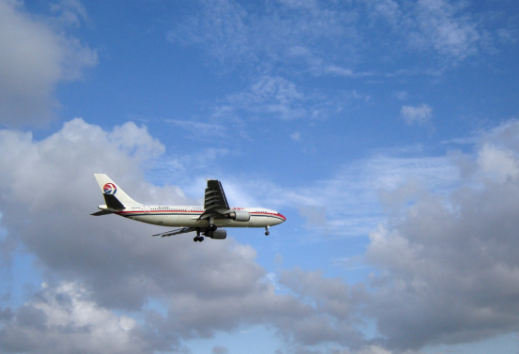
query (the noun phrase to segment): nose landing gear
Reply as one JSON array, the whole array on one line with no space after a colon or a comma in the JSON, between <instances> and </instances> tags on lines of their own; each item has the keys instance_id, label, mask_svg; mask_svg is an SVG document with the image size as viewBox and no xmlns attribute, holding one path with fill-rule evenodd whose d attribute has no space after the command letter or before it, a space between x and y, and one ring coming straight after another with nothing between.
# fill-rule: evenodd
<instances>
[{"instance_id":1,"label":"nose landing gear","mask_svg":"<svg viewBox=\"0 0 519 354\"><path fill-rule=\"evenodd\" d=\"M265 231L265 236L269 236L270 234L269 230L269 226L267 226L265 227L266 233Z\"/></svg>"}]
</instances>

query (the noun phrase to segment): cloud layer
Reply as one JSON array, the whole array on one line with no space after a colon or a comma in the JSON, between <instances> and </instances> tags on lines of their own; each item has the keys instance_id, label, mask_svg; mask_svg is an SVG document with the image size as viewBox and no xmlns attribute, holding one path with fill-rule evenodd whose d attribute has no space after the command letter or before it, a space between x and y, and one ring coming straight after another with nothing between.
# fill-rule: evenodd
<instances>
[{"instance_id":1,"label":"cloud layer","mask_svg":"<svg viewBox=\"0 0 519 354\"><path fill-rule=\"evenodd\" d=\"M517 136L518 122L512 121L493 130L481 142L481 147L470 164L459 167L464 177L459 187L446 195L427 192L408 196L412 203L403 213L393 213L398 216L388 221L389 227L383 227L370 235L371 242L366 255L367 261L378 266L381 273L370 281L374 289L370 312L377 318L379 329L391 347L417 349L427 344L470 342L499 334L518 330L519 324L516 319L519 309L516 305L519 297L518 276L519 264L514 250L518 247L517 231L519 227L516 216L519 209L519 193Z\"/></svg>"},{"instance_id":2,"label":"cloud layer","mask_svg":"<svg viewBox=\"0 0 519 354\"><path fill-rule=\"evenodd\" d=\"M37 140L30 132L0 129L0 200L2 256L8 270L12 249L31 255L45 282L21 306L9 304L9 288L0 311L0 351L8 353L122 353L187 352L186 341L260 325L283 338L287 353L325 353L327 344L333 353L381 354L419 351L428 345L471 342L519 330L519 265L516 254L519 226L519 121L512 120L480 134L473 152L453 152L443 156L408 156L381 154L337 169L332 176L300 187L284 186L248 176L238 183L229 182L228 194L237 202L267 200L275 207L296 207L312 237L369 237L366 253L357 257L373 272L368 278L352 284L340 277L328 277L323 270L295 268L270 273L258 263L255 249L231 239L194 244L188 235L169 239L152 239L153 227L110 216L96 218L89 215L103 201L92 173L107 173L138 201L155 203L194 204L185 191L200 190L204 183L201 171L231 152L225 148L211 149L170 162L178 174L187 175L192 186L153 185L144 178L153 159L164 157L165 146L143 127L131 122L107 129L78 118L66 122L58 132ZM299 83L298 72L314 77L353 79L385 75L358 70L374 46L365 28L384 22L387 35L396 38L392 54L410 53L420 58L430 57L434 67L453 66L483 53L493 34L480 29L477 17L463 14L463 6L440 0L401 1L377 0L349 3L277 0L256 7L223 0L200 2L201 16L192 16L167 33L171 42L200 46L220 63L233 66L257 64L245 87L226 94L214 107L213 117L237 121L236 116L277 116L285 122L301 118L322 119L349 100L370 98L356 92L322 96ZM54 105L53 94L58 83L79 78L84 69L97 63L95 51L60 29L79 25L89 17L77 1L65 1L52 7L53 16L30 16L19 2L0 0L0 123L5 127L21 127L47 121ZM171 119L169 123L203 136L229 137L229 129L219 123L193 122ZM431 106L402 106L401 115L408 124L427 124L433 115ZM302 141L309 135L290 129L292 140ZM247 183L255 186L246 197L240 188ZM213 353L229 353L227 347L215 346ZM286 238L294 238L296 231L286 231ZM329 56L330 45L339 48Z\"/></svg>"},{"instance_id":3,"label":"cloud layer","mask_svg":"<svg viewBox=\"0 0 519 354\"><path fill-rule=\"evenodd\" d=\"M172 203L191 203L175 186L155 187L142 180L143 156L153 157L163 152L163 146L149 135L145 129L129 122L109 132L76 119L65 124L62 130L41 141L34 141L30 134L5 130L0 133L0 162L5 169L0 179L0 205L7 241L19 242L36 257L49 282L21 308L3 308L0 335L10 339L2 342L3 351L32 351L43 337L53 338L66 329L62 352L66 352L96 338L103 344L102 328L108 326L121 336L120 347L106 347L106 352L123 352L135 347L141 352L151 352L159 348L180 347L183 340L211 336L218 331L233 331L244 326L261 324L275 327L285 339L302 347L331 342L359 350L370 343L361 329L369 319L376 320L381 337L375 341L390 349L417 349L429 344L467 342L517 330L518 264L515 256L517 223L515 215L519 207L519 165L516 134L519 124L514 120L484 135L475 157L459 155L453 161L465 161L459 167L462 178L455 189L431 191L426 188L405 188L412 178L384 186L388 221L370 236L366 262L379 270L365 283L350 285L340 278L326 278L321 272L296 269L282 271L277 284L273 284L262 267L256 263L254 249L231 241L212 242L210 247L195 247L189 237L156 240L145 236L152 233L149 227L113 217L94 218L89 215L101 199L91 173L108 172L138 200L161 198ZM143 313L144 321L128 315L115 315L114 310ZM162 310L147 307L150 300L159 303ZM80 309L88 309L89 317L82 317ZM30 334L34 342L23 340Z\"/></svg>"},{"instance_id":4,"label":"cloud layer","mask_svg":"<svg viewBox=\"0 0 519 354\"><path fill-rule=\"evenodd\" d=\"M6 242L20 243L36 257L45 274L49 284L19 309L3 308L3 324L0 335L10 339L1 343L3 351L46 351L51 352L51 340L62 330L70 334L60 344L63 353L81 347L83 342L99 339L100 346L105 339L98 337L103 326L112 326L121 338L120 347L105 347L102 352L150 352L158 348L176 346L183 340L211 336L218 331L231 331L246 325L262 324L275 326L287 339L310 344L331 340L343 341L353 338L360 344L360 334L355 331L351 321L328 310L323 312L292 295L278 294L266 275L266 271L255 262L256 253L251 247L237 244L231 240L211 243L210 247L197 247L188 236L165 240L146 237L154 232L147 226L112 217L93 217L89 215L102 200L93 176L93 172L107 172L138 200L184 204L192 203L175 186L155 187L144 182L141 169L144 156L151 158L163 152L163 146L149 135L145 128L128 123L107 132L78 118L65 124L62 130L41 141L34 141L30 134L7 130L0 131L0 162L6 171L0 178L0 209L2 213L2 225L7 231ZM115 316L114 310L139 312L146 316L144 322L128 316ZM303 276L287 272L283 279L296 294L300 291L290 279ZM151 299L161 304L162 310L147 309L147 304ZM339 288L343 295L348 295L349 287L343 283ZM128 330L140 333L136 338L128 339ZM81 319L81 309L93 316ZM34 321L27 321L27 313L35 313ZM49 339L40 346L36 345L45 335ZM314 333L314 328L320 328L322 335ZM336 319L331 323L327 322L330 316ZM352 333L343 338L344 331ZM139 340L134 348L133 340Z\"/></svg>"},{"instance_id":5,"label":"cloud layer","mask_svg":"<svg viewBox=\"0 0 519 354\"><path fill-rule=\"evenodd\" d=\"M436 67L455 64L477 55L493 41L498 41L499 35L480 29L478 25L480 18L463 13L464 4L455 5L443 0L422 0L415 2L387 0L356 1L338 4L332 1L308 1L304 2L280 1L253 6L225 0L217 1L201 1L197 3L197 15L187 19L169 32L168 39L176 43L201 46L214 58L223 63L235 65L259 65L263 70L272 71L272 63L287 64L290 69L308 71L317 76L336 76L352 78L370 76L375 73L354 71L363 61L375 59L369 56L375 46L385 45L378 42L382 37L370 31L374 25L385 26L384 38L390 38L399 45L385 49L390 56L399 57L403 54L425 56L430 66L432 57ZM334 49L331 57L330 45ZM270 65L261 65L261 61Z\"/></svg>"}]
</instances>

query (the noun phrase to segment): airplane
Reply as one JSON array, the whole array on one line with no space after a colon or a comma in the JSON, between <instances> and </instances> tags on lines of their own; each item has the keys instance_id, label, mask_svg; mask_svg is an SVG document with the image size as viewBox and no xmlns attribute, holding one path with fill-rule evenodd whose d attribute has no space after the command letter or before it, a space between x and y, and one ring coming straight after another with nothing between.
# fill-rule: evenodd
<instances>
[{"instance_id":1,"label":"airplane","mask_svg":"<svg viewBox=\"0 0 519 354\"><path fill-rule=\"evenodd\" d=\"M204 206L178 206L144 205L135 201L105 174L94 174L105 199L105 204L97 207L101 210L90 215L97 216L115 214L133 220L156 225L179 227L173 230L153 235L154 236L167 237L187 233L196 232L193 242L203 242L204 236L220 240L227 238L227 232L223 227L265 228L265 236L270 235L269 228L282 223L286 221L286 217L274 210L263 208L248 208L230 207L221 184L220 180L207 180L207 187L205 191L205 197Z\"/></svg>"}]
</instances>

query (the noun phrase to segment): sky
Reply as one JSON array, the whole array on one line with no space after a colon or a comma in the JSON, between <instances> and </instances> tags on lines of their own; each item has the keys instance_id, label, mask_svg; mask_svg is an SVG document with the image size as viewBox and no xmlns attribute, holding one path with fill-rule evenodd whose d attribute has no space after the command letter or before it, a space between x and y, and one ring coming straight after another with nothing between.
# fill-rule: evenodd
<instances>
[{"instance_id":1,"label":"sky","mask_svg":"<svg viewBox=\"0 0 519 354\"><path fill-rule=\"evenodd\" d=\"M519 4L512 0L255 0L42 1L0 0L0 349L1 353L364 354L438 354L519 353L519 20ZM193 242L190 234L158 239L150 235L168 230L114 216L91 217L103 200L93 173L108 173L133 199L147 204L202 205L206 179L220 179L231 206L278 209L288 220L265 237L263 229L228 229L228 239Z\"/></svg>"}]
</instances>

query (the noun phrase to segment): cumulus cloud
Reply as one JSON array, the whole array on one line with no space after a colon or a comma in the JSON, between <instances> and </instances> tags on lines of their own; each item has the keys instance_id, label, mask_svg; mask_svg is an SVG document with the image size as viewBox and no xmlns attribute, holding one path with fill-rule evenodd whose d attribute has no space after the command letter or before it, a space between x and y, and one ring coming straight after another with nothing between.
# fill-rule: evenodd
<instances>
[{"instance_id":1,"label":"cumulus cloud","mask_svg":"<svg viewBox=\"0 0 519 354\"><path fill-rule=\"evenodd\" d=\"M305 226L318 237L325 235L334 237L343 236L361 236L368 235L376 224L385 219L385 212L394 212L394 210L385 210L385 204L406 206L407 199L401 197L412 191L433 189L437 192L443 193L453 188L459 181L460 172L451 162L449 157L408 157L385 155L375 155L365 160L342 166L329 178L317 182L310 186L296 190L276 190L276 186L269 186L264 193L268 193L268 189L274 190L275 194L284 196L280 199L293 206L297 206L300 215L304 217L307 222ZM397 189L401 193L389 193Z\"/></svg>"},{"instance_id":2,"label":"cumulus cloud","mask_svg":"<svg viewBox=\"0 0 519 354\"><path fill-rule=\"evenodd\" d=\"M359 329L363 322L359 314L359 305L364 302L365 292L364 285L350 286L341 278L325 278L320 271L304 271L297 268L290 271L283 271L278 282L288 288L301 299L312 304L317 311L317 314L297 324L295 334L298 343L309 345L317 344L323 341L335 342L351 348L360 348L363 344L363 334Z\"/></svg>"},{"instance_id":3,"label":"cumulus cloud","mask_svg":"<svg viewBox=\"0 0 519 354\"><path fill-rule=\"evenodd\" d=\"M42 122L49 119L53 108L57 105L52 96L56 85L64 80L74 80L80 77L84 68L95 65L97 61L97 54L87 46L81 43L77 38L66 36L47 21L38 20L25 13L19 2L0 0L0 50L2 57L0 64L0 124L7 126L24 126ZM70 14L75 12L69 9Z\"/></svg>"},{"instance_id":4,"label":"cumulus cloud","mask_svg":"<svg viewBox=\"0 0 519 354\"><path fill-rule=\"evenodd\" d=\"M188 204L192 203L179 188L174 186L156 187L143 180L142 168L146 156L159 156L165 149L144 127L129 123L107 131L76 118L50 137L34 141L31 134L8 130L0 131L0 161L5 171L0 177L0 209L7 238L24 245L25 249L36 257L50 285L33 296L21 307L1 309L0 314L4 351L35 351L34 342L18 340L24 335L30 335L45 348L63 331L62 352L80 347L82 342L96 338L103 344L107 328L121 338L117 347L109 347L111 352L122 352L132 343L141 352L152 352L158 348L179 348L184 340L212 336L221 331L233 331L248 325L264 325L275 329L289 343L308 351L323 343L335 343L358 353L386 353L390 350L416 350L426 345L467 342L517 330L518 310L514 300L519 296L515 236L519 227L514 214L519 208L519 184L517 168L519 122L510 122L482 136L477 153L467 157L461 166L449 165L448 159L407 161L371 160L369 164L380 179L370 181L371 186L386 190L382 195L389 220L371 234L365 261L379 269L367 282L352 285L339 278L326 278L322 272L297 269L281 271L275 285L263 267L257 265L255 249L229 240L222 242L212 241L210 247L201 247L186 237L150 239L151 227L112 216L94 217L89 215L102 200L92 173L107 172L137 200ZM322 185L328 196L317 193L279 193L283 199L311 205L322 203L350 185L338 178ZM363 328L372 320L377 322L376 346L366 338ZM425 182L420 187L410 185L417 172ZM151 300L160 305L156 308L146 307ZM136 318L121 313L138 313ZM348 210L342 204L336 210Z\"/></svg>"},{"instance_id":5,"label":"cumulus cloud","mask_svg":"<svg viewBox=\"0 0 519 354\"><path fill-rule=\"evenodd\" d=\"M376 205L375 197L364 192L378 189L387 220L379 219L380 229L370 232L370 242L365 255L365 264L376 269L364 284L366 288L342 285L340 279L324 279L310 271L295 270L280 277L280 282L302 298L310 301L323 314L336 313L338 318L350 317L353 324L357 315L362 319L371 319L377 323L377 333L372 341L379 346L358 348L360 352L417 351L428 345L453 344L473 342L500 335L517 332L519 309L516 305L519 294L518 263L515 251L519 245L517 240L519 200L519 121L512 120L481 135L472 154L455 153L444 156L412 159L380 157L371 160L360 170L344 170L333 179L319 183L313 189L285 195L285 199L297 205L317 205L340 211L335 214L327 212L318 219L311 209L302 212L317 231L321 226L333 235L339 234L343 229L351 230L352 225L346 226L344 219L354 219L356 215L349 210L362 210L359 214L364 215ZM335 318L331 317L318 336L332 339ZM363 233L376 222L375 218L363 224ZM350 206L344 200L354 200ZM358 182L369 180L369 185ZM365 173L370 167L373 173ZM365 206L369 199L373 204Z\"/></svg>"},{"instance_id":6,"label":"cumulus cloud","mask_svg":"<svg viewBox=\"0 0 519 354\"><path fill-rule=\"evenodd\" d=\"M14 311L8 310L11 314L0 319L0 347L4 353L57 353L90 352L111 354L118 353L141 353L156 349L168 349L161 346L149 347L150 342L146 340L146 336L153 337L153 333L147 333L138 325L136 319L123 315L117 315L108 309L101 307L90 299L87 291L78 284L65 282L54 287L44 283L41 290L29 301Z\"/></svg>"},{"instance_id":7,"label":"cumulus cloud","mask_svg":"<svg viewBox=\"0 0 519 354\"><path fill-rule=\"evenodd\" d=\"M344 342L342 333L348 333L346 337L361 342L350 317L333 317L333 324L328 323L333 310L341 308L340 316L350 308L337 304L337 296L350 292L346 284L340 284L337 290L319 275L315 275L305 283L318 282L326 289L320 292L330 299L320 310L295 295L301 292L287 274L284 278L294 294L280 294L268 279L266 271L255 262L256 252L249 246L238 244L231 239L222 242L210 241L210 247L199 247L189 236L166 239L154 239L148 236L154 232L152 227L112 216L94 217L89 215L103 201L92 173L105 171L138 201L158 203L193 204L176 186L156 187L144 181L142 167L146 158L160 155L165 148L143 128L129 122L108 131L77 118L66 123L60 131L40 141L35 141L30 133L8 130L0 130L0 163L6 170L0 177L0 209L6 238L20 244L36 258L50 284L58 284L43 289L20 308L2 310L3 323L0 332L11 340L4 343L8 351L35 351L35 342L19 340L26 334L36 339L48 336L41 344L44 349L64 330L61 352L71 352L85 341L99 338L98 346L104 343L103 331L109 329L121 338L120 347L107 346L106 352L122 352L136 340L134 351L152 352L158 348L177 347L183 340L212 336L219 331L232 331L247 325L274 326L286 340L315 344L331 340ZM138 318L114 314L114 310L140 314ZM158 310L146 306L151 299L160 305ZM127 331L141 333L137 336L125 337ZM306 286L304 294L314 294Z\"/></svg>"},{"instance_id":8,"label":"cumulus cloud","mask_svg":"<svg viewBox=\"0 0 519 354\"><path fill-rule=\"evenodd\" d=\"M215 346L214 348L213 346L212 353L215 354L228 354L229 352L229 350L224 346Z\"/></svg>"},{"instance_id":9,"label":"cumulus cloud","mask_svg":"<svg viewBox=\"0 0 519 354\"><path fill-rule=\"evenodd\" d=\"M388 350L380 346L375 345L371 345L364 348L357 352L357 354L391 354L391 351Z\"/></svg>"},{"instance_id":10,"label":"cumulus cloud","mask_svg":"<svg viewBox=\"0 0 519 354\"><path fill-rule=\"evenodd\" d=\"M498 182L504 183L508 179L514 179L519 173L519 167L513 151L508 149L502 149L488 143L485 143L478 153L478 160L477 158L478 167L481 171L483 175L496 180Z\"/></svg>"},{"instance_id":11,"label":"cumulus cloud","mask_svg":"<svg viewBox=\"0 0 519 354\"><path fill-rule=\"evenodd\" d=\"M350 285L339 279L328 279L318 272L297 269L281 272L278 284L295 296L304 304L311 304L313 309L301 307L296 313L309 320L282 332L285 336L309 347L323 340L339 343L357 352L378 353L407 350L416 351L426 345L464 343L518 330L517 311L514 300L518 295L516 269L519 265L514 254L516 234L519 229L514 214L519 208L518 158L519 154L518 121L511 121L482 135L473 154L450 154L446 156L405 158L401 157L375 156L361 165L345 167L336 176L305 190L291 191L277 189L273 185L264 186L265 190L275 190L284 202L301 206L301 215L307 216L310 228L335 235L354 230L354 234L367 234L372 225L382 221L383 212L388 218L381 228L371 233L365 261L378 269L365 284ZM365 318L377 321L378 327L377 346L364 346L369 342L357 331ZM377 207L377 190L384 209L370 215ZM270 307L259 301L264 312L268 313ZM279 323L279 317L269 315L271 322ZM330 213L325 206L336 212Z\"/></svg>"},{"instance_id":12,"label":"cumulus cloud","mask_svg":"<svg viewBox=\"0 0 519 354\"><path fill-rule=\"evenodd\" d=\"M446 194L420 192L412 197L404 215L399 214L388 221L388 227L383 227L369 235L371 242L366 255L368 261L379 267L381 273L370 280L374 290L368 310L377 320L379 330L390 347L404 349L417 349L429 344L470 342L518 330L517 318L519 310L515 302L519 295L518 261L514 251L518 246L517 232L519 228L516 215L519 208L519 180L517 176L517 137L511 133L517 131L518 121L512 121L494 130L482 139L481 147L471 160L473 165L457 188Z\"/></svg>"}]
</instances>

